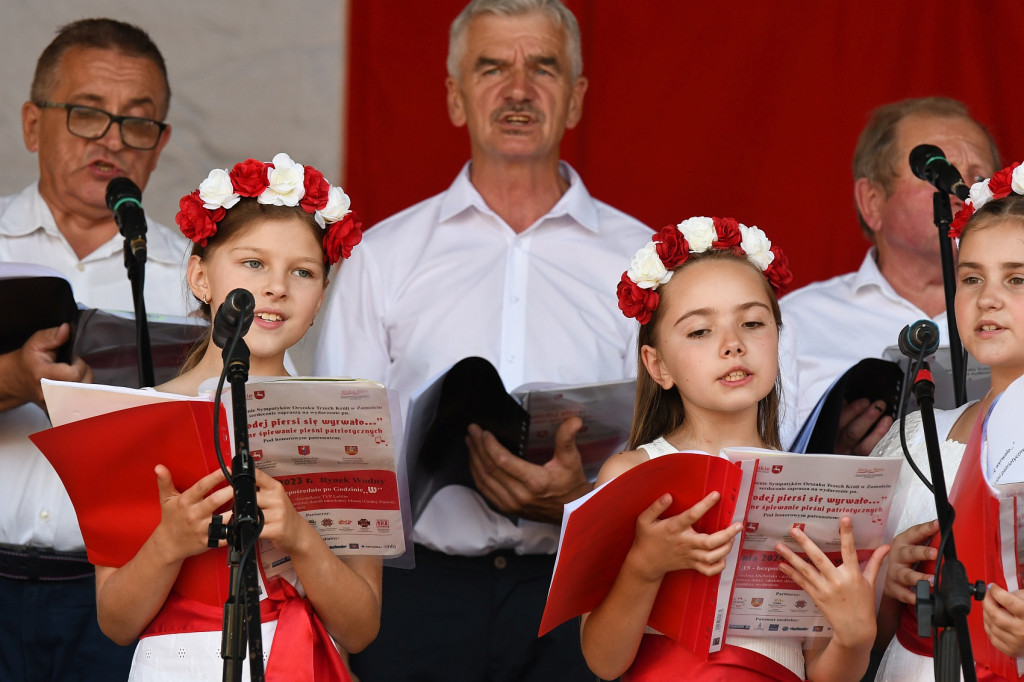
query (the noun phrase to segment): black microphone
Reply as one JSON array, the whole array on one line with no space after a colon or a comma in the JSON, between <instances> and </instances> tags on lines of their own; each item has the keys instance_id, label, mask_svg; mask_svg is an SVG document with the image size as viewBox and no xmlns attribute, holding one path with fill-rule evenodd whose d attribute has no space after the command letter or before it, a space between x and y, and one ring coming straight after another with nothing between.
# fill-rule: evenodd
<instances>
[{"instance_id":1,"label":"black microphone","mask_svg":"<svg viewBox=\"0 0 1024 682\"><path fill-rule=\"evenodd\" d=\"M959 171L946 159L943 151L935 145L924 144L914 147L909 156L910 167L915 176L929 183L942 192L956 196L965 202L969 197L969 187L964 181Z\"/></svg>"},{"instance_id":2,"label":"black microphone","mask_svg":"<svg viewBox=\"0 0 1024 682\"><path fill-rule=\"evenodd\" d=\"M932 320L919 320L911 325L905 326L899 335L898 344L901 353L912 359L932 354L939 348L939 328Z\"/></svg>"},{"instance_id":3,"label":"black microphone","mask_svg":"<svg viewBox=\"0 0 1024 682\"><path fill-rule=\"evenodd\" d=\"M144 263L147 255L146 236L147 224L141 203L141 191L133 181L126 177L117 177L109 182L106 192L106 204L112 212L121 234L125 239L132 254L138 261Z\"/></svg>"},{"instance_id":4,"label":"black microphone","mask_svg":"<svg viewBox=\"0 0 1024 682\"><path fill-rule=\"evenodd\" d=\"M216 347L223 348L231 340L237 329L241 329L239 336L244 336L249 329L254 319L255 301L253 295L247 290L240 287L231 291L219 308L214 319L212 339Z\"/></svg>"}]
</instances>

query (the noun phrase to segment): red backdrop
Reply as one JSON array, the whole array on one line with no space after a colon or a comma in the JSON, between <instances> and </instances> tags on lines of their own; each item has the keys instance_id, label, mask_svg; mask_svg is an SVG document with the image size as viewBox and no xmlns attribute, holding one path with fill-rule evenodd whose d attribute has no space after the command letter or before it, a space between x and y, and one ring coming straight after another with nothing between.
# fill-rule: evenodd
<instances>
[{"instance_id":1,"label":"red backdrop","mask_svg":"<svg viewBox=\"0 0 1024 682\"><path fill-rule=\"evenodd\" d=\"M820 2L813 1L717 3L671 0L568 0L581 24L585 75L590 79L582 123L563 141L563 156L578 169L592 194L657 228L693 215L728 215L763 228L790 256L797 286L856 268L867 246L855 220L850 163L857 137L872 107L903 98L939 94L961 99L993 133L1007 162L1024 156L1024 125L1012 125L1019 106L1019 62L1024 43L1024 3L1008 0L980 3L973 0ZM345 185L367 225L446 188L469 154L466 132L449 124L445 108L444 85L448 27L465 0L353 0L351 6Z\"/></svg>"}]
</instances>

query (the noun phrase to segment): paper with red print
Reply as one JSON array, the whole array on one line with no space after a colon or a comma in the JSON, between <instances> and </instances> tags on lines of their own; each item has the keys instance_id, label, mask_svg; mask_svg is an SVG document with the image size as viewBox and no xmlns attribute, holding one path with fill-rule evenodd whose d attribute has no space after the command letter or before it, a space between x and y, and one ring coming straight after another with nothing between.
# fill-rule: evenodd
<instances>
[{"instance_id":1,"label":"paper with red print","mask_svg":"<svg viewBox=\"0 0 1024 682\"><path fill-rule=\"evenodd\" d=\"M395 463L395 449L391 421L390 395L382 385L372 381L306 378L280 378L248 383L246 399L250 450L258 468L282 482L297 512L307 520L336 554L394 556L404 554L406 543ZM288 557L267 542L261 542L261 557L267 577L277 575L288 567Z\"/></svg>"},{"instance_id":2,"label":"paper with red print","mask_svg":"<svg viewBox=\"0 0 1024 682\"><path fill-rule=\"evenodd\" d=\"M774 547L781 541L806 560L805 555L789 533L797 525L836 564L841 563L839 521L844 516L852 519L855 540L862 566L876 548L891 539L894 528L887 527L887 519L899 519L893 497L902 460L867 458L855 456L790 454L756 449L736 448L722 451L729 459L755 461L757 470L753 480L742 543L738 555L727 631L736 634L776 637L831 637L832 629L808 595L778 569L781 559Z\"/></svg>"},{"instance_id":3,"label":"paper with red print","mask_svg":"<svg viewBox=\"0 0 1024 682\"><path fill-rule=\"evenodd\" d=\"M637 515L666 491L674 495L673 505L662 517L681 512L714 489L724 497L700 522L699 531L709 533L743 521L745 529L741 542L734 543L722 573L708 578L694 571L676 571L666 574L646 624L700 656L719 650L729 633L771 637L831 636L831 629L811 599L777 568L781 559L773 548L781 541L803 554L788 532L797 524L837 563L839 555L839 518L851 517L861 562L866 561L873 550L893 536L886 520L899 518L899 504L892 499L902 460L877 460L851 456L794 454L754 449L728 449L716 456L695 452L669 454L645 461L565 507L556 564L540 629L540 635L571 618L592 610L605 599L633 542Z\"/></svg>"}]
</instances>

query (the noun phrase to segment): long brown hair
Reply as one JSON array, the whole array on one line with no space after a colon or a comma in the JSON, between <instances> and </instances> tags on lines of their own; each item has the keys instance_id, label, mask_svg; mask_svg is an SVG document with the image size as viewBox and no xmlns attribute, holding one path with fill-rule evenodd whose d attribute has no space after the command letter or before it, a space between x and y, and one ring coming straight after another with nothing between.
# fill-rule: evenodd
<instances>
[{"instance_id":1,"label":"long brown hair","mask_svg":"<svg viewBox=\"0 0 1024 682\"><path fill-rule=\"evenodd\" d=\"M217 246L227 242L256 220L286 220L297 217L314 232L321 247L324 231L317 223L313 215L298 206L291 207L263 204L254 198L243 197L231 208L227 210L223 219L217 223L217 233L208 240L205 247L194 242L189 256L198 256L201 260L211 253ZM193 346L179 371L179 376L194 368L200 361L206 352L212 339L212 312L210 304L196 297L199 303L198 314L211 324L207 334ZM324 282L326 286L330 266L324 263Z\"/></svg>"},{"instance_id":2,"label":"long brown hair","mask_svg":"<svg viewBox=\"0 0 1024 682\"><path fill-rule=\"evenodd\" d=\"M663 389L649 374L640 356L640 349L644 346L655 346L657 325L662 316L663 305L659 305L653 312L649 321L640 327L637 350L637 384L635 405L629 444L630 449L634 449L678 428L685 421L685 412L681 397L677 388ZM773 390L758 402L758 433L767 446L778 449L782 447L778 426L781 398L781 381L777 374ZM768 296L773 316L778 329L782 327L781 313L774 290L758 268L743 255L726 250L711 249L702 253L691 253L687 260L674 271L677 273L697 262L712 261L730 261L743 263L757 272Z\"/></svg>"}]
</instances>

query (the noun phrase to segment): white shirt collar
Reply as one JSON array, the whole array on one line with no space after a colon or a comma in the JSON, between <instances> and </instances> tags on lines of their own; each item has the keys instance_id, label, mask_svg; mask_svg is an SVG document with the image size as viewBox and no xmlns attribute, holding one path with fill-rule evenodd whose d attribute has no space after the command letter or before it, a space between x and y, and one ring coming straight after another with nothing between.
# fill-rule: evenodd
<instances>
[{"instance_id":1,"label":"white shirt collar","mask_svg":"<svg viewBox=\"0 0 1024 682\"><path fill-rule=\"evenodd\" d=\"M596 205L576 171L566 161L559 161L559 172L569 184L569 188L549 211L530 228L531 229L545 220L566 216L590 232L596 233L600 231ZM467 162L445 194L439 212L439 221L444 222L471 208L502 220L488 205L470 180L469 174L471 162Z\"/></svg>"}]
</instances>

